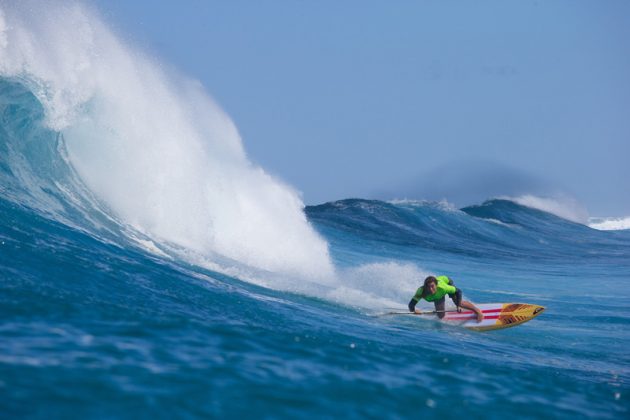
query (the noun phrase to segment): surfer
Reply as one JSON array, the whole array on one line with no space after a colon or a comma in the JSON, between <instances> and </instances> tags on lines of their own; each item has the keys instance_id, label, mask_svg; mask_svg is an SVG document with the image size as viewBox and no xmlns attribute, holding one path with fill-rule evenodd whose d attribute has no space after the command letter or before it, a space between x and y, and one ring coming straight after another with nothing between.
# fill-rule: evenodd
<instances>
[{"instance_id":1,"label":"surfer","mask_svg":"<svg viewBox=\"0 0 630 420\"><path fill-rule=\"evenodd\" d=\"M474 311L477 315L477 322L481 322L484 317L483 312L470 302L462 300L462 294L461 290L455 287L452 280L445 276L429 276L424 281L424 285L418 288L408 305L409 311L418 313L414 306L422 299L430 302L434 302L435 308L437 315L441 320L445 315L445 296L448 295L453 301L457 307L458 311L462 308L468 309Z\"/></svg>"}]
</instances>

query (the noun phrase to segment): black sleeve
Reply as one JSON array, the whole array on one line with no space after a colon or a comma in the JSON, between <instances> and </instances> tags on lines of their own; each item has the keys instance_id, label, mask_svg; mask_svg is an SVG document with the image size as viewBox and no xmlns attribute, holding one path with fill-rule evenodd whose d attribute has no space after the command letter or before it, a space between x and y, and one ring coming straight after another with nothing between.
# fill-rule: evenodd
<instances>
[{"instance_id":1,"label":"black sleeve","mask_svg":"<svg viewBox=\"0 0 630 420\"><path fill-rule=\"evenodd\" d=\"M410 312L414 312L415 311L415 307L417 303L417 301L416 301L412 298L409 303L408 306Z\"/></svg>"}]
</instances>

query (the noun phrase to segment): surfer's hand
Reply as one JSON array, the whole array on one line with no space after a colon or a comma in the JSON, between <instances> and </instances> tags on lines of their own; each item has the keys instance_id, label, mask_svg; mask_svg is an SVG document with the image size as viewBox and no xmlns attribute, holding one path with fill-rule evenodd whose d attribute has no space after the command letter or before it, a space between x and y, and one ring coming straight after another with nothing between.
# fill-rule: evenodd
<instances>
[{"instance_id":1,"label":"surfer's hand","mask_svg":"<svg viewBox=\"0 0 630 420\"><path fill-rule=\"evenodd\" d=\"M482 321L484 318L483 312L479 311L477 313L477 321L478 323Z\"/></svg>"},{"instance_id":2,"label":"surfer's hand","mask_svg":"<svg viewBox=\"0 0 630 420\"><path fill-rule=\"evenodd\" d=\"M421 314L421 311L417 309L414 309L414 313L417 314Z\"/></svg>"}]
</instances>

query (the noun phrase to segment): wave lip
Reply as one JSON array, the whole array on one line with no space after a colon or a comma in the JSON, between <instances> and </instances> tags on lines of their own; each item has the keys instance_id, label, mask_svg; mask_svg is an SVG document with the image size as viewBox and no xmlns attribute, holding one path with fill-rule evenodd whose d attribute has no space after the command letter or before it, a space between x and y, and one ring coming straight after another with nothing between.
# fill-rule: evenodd
<instances>
[{"instance_id":1,"label":"wave lip","mask_svg":"<svg viewBox=\"0 0 630 420\"><path fill-rule=\"evenodd\" d=\"M530 194L526 194L518 197L498 197L501 199L512 201L523 206L543 211L573 222L582 224L586 224L588 220L588 213L586 209L574 199L569 197L555 197L557 198L535 196Z\"/></svg>"},{"instance_id":2,"label":"wave lip","mask_svg":"<svg viewBox=\"0 0 630 420\"><path fill-rule=\"evenodd\" d=\"M514 202L523 206L531 208L552 214L566 220L584 225L597 230L626 230L630 229L630 216L622 217L591 217L583 206L574 199L569 197L559 197L553 198L530 195L524 195L517 197L506 197L500 198Z\"/></svg>"}]
</instances>

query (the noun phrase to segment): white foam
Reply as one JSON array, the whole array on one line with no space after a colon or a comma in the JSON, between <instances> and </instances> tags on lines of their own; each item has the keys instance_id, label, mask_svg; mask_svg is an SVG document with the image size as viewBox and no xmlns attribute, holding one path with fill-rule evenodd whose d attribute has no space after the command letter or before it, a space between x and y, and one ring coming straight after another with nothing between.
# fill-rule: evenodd
<instances>
[{"instance_id":1,"label":"white foam","mask_svg":"<svg viewBox=\"0 0 630 420\"><path fill-rule=\"evenodd\" d=\"M160 64L120 41L92 11L80 4L16 2L0 9L0 76L18 79L27 85L43 104L48 126L63 133L70 162L90 189L114 211L117 217L157 242L169 242L206 255L218 254L262 270L317 279L326 285L334 275L327 244L307 222L299 193L248 160L238 132L231 120L212 100L198 83L177 75L165 73Z\"/></svg>"},{"instance_id":2,"label":"white foam","mask_svg":"<svg viewBox=\"0 0 630 420\"><path fill-rule=\"evenodd\" d=\"M592 217L588 219L588 226L594 229L601 230L623 230L630 229L630 216L627 217L613 218Z\"/></svg>"},{"instance_id":3,"label":"white foam","mask_svg":"<svg viewBox=\"0 0 630 420\"><path fill-rule=\"evenodd\" d=\"M373 263L338 271L342 286L329 290L325 295L327 299L354 306L376 309L391 306L406 305L411 297L429 274L414 264L395 262L386 262L382 263Z\"/></svg>"}]
</instances>

